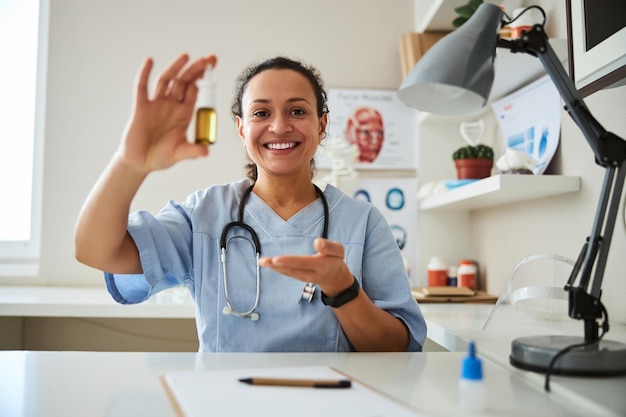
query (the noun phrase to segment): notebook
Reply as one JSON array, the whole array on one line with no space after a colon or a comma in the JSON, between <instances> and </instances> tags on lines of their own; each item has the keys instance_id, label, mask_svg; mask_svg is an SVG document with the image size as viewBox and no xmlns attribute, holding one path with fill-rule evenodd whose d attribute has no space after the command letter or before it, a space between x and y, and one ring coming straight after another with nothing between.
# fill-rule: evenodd
<instances>
[{"instance_id":1,"label":"notebook","mask_svg":"<svg viewBox=\"0 0 626 417\"><path fill-rule=\"evenodd\" d=\"M308 366L310 367L260 368L251 369L219 370L175 371L164 374L161 378L164 387L178 417L227 416L234 417L243 416L266 417L348 417L412 417L424 415L381 392L375 390L332 368L324 366ZM350 388L328 388L261 386L242 383L239 378L257 378L261 377L303 379L350 379L352 383Z\"/></svg>"}]
</instances>

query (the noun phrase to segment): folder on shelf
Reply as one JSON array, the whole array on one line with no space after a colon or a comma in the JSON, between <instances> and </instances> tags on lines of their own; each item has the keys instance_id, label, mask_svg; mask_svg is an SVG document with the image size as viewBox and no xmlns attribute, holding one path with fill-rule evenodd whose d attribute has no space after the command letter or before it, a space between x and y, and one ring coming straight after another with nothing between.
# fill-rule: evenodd
<instances>
[{"instance_id":1,"label":"folder on shelf","mask_svg":"<svg viewBox=\"0 0 626 417\"><path fill-rule=\"evenodd\" d=\"M496 302L497 296L492 295L482 291L476 291L463 287L445 287L418 287L412 288L412 295L419 303L479 303L492 304Z\"/></svg>"},{"instance_id":2,"label":"folder on shelf","mask_svg":"<svg viewBox=\"0 0 626 417\"><path fill-rule=\"evenodd\" d=\"M401 61L402 77L406 77L413 67L426 51L439 40L450 32L444 31L446 32L427 32L419 33L413 32L405 33L401 38L399 43L400 61Z\"/></svg>"},{"instance_id":3,"label":"folder on shelf","mask_svg":"<svg viewBox=\"0 0 626 417\"><path fill-rule=\"evenodd\" d=\"M182 371L167 372L160 378L173 407L179 417L222 416L239 416L248 415L258 417L279 417L283 416L318 417L322 415L326 417L366 416L395 417L412 417L424 415L383 393L370 388L348 376L332 368L324 366L301 367ZM344 389L314 388L308 387L260 386L241 383L239 379L257 377L303 379L350 379L352 383L350 388Z\"/></svg>"}]
</instances>

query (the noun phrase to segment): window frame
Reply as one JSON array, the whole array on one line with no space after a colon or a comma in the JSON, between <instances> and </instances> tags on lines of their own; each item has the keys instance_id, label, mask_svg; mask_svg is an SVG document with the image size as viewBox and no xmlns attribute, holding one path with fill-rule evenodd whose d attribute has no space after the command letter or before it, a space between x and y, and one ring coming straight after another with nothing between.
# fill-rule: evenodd
<instances>
[{"instance_id":1,"label":"window frame","mask_svg":"<svg viewBox=\"0 0 626 417\"><path fill-rule=\"evenodd\" d=\"M30 236L29 241L0 241L0 277L35 277L39 275L39 265L41 242L42 220L43 184L44 154L46 87L47 83L48 44L49 24L49 0L39 0L38 21L35 102L32 174L31 197Z\"/></svg>"}]
</instances>

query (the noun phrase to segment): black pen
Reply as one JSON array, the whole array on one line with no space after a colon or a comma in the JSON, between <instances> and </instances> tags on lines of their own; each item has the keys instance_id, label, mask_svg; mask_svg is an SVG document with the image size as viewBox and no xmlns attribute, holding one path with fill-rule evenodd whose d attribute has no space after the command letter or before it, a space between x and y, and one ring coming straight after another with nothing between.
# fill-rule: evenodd
<instances>
[{"instance_id":1,"label":"black pen","mask_svg":"<svg viewBox=\"0 0 626 417\"><path fill-rule=\"evenodd\" d=\"M346 379L302 379L280 378L251 377L253 378L243 378L238 381L252 385L279 386L301 387L324 388L351 388L351 381Z\"/></svg>"}]
</instances>

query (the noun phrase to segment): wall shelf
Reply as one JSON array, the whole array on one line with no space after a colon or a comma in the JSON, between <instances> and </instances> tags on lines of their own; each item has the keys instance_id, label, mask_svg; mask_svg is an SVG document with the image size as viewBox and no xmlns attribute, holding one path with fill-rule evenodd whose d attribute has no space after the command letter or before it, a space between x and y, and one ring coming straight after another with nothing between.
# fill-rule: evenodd
<instances>
[{"instance_id":1,"label":"wall shelf","mask_svg":"<svg viewBox=\"0 0 626 417\"><path fill-rule=\"evenodd\" d=\"M492 102L516 90L546 74L545 70L539 59L531 55L520 53L513 53L504 49L498 49L497 52L494 82L489 99ZM415 0L416 32L420 33L428 31L453 31L452 22L456 15L455 8L467 4L468 0ZM560 61L567 67L568 52L566 39L550 39L550 44ZM491 0L485 2L496 4L500 1Z\"/></svg>"},{"instance_id":2,"label":"wall shelf","mask_svg":"<svg viewBox=\"0 0 626 417\"><path fill-rule=\"evenodd\" d=\"M453 30L452 21L456 15L454 9L467 3L469 0L415 0L415 26L417 32L434 31L449 31Z\"/></svg>"},{"instance_id":3,"label":"wall shelf","mask_svg":"<svg viewBox=\"0 0 626 417\"><path fill-rule=\"evenodd\" d=\"M454 9L467 4L469 0L414 0L415 18L415 27L417 32L434 31L451 31L455 29L451 22L458 16ZM502 0L485 0L485 3L500 4Z\"/></svg>"},{"instance_id":4,"label":"wall shelf","mask_svg":"<svg viewBox=\"0 0 626 417\"><path fill-rule=\"evenodd\" d=\"M425 211L437 209L456 210L470 210L491 207L578 191L580 190L580 177L576 176L548 175L494 175L489 177L423 200L420 204L420 210Z\"/></svg>"}]
</instances>

